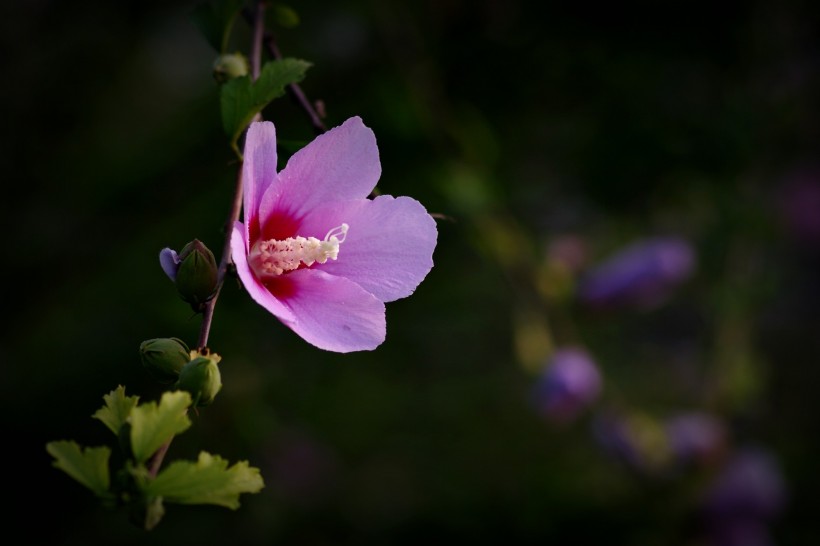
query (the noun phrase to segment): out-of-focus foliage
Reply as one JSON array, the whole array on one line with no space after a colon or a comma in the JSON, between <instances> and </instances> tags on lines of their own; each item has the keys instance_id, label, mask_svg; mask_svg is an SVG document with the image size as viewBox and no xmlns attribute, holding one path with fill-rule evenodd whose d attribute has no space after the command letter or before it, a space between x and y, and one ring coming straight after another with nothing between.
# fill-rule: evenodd
<instances>
[{"instance_id":1,"label":"out-of-focus foliage","mask_svg":"<svg viewBox=\"0 0 820 546\"><path fill-rule=\"evenodd\" d=\"M816 544L814 500L820 422L812 405L820 379L820 260L818 136L818 7L804 1L629 3L603 6L525 1L370 2L366 1L291 3L300 24L274 28L283 54L313 64L301 86L312 100L321 102L329 127L358 114L377 136L383 170L380 193L413 196L439 217L435 267L413 296L389 306L387 341L375 352L338 355L315 350L253 303L235 282L228 282L217 306L210 346L225 358L218 404L200 409L190 428L170 445L175 458L195 460L200 449L261 468L266 487L235 512L172 505L150 539L157 544L413 544L435 542L667 545L721 544L770 538L777 544ZM92 415L102 394L123 383L144 402L158 399L159 389L140 364L140 341L174 335L193 345L200 325L157 264L158 251L198 238L213 249L221 248L236 167L220 121L218 87L211 76L215 53L190 19L192 2L9 2L0 20L4 67L3 214L6 224L0 395L7 468L26 473L28 489L16 492L8 536L35 510L43 524L19 530L32 542L79 544L144 544L145 533L101 507L87 490L55 469L42 445L67 435L91 446L109 442L110 435ZM580 285L630 244L672 236L690 244L696 266L638 305L589 306L578 297ZM601 375L601 390L567 420L545 420L533 402L533 390L556 348L584 347ZM283 98L264 110L284 142L307 142L313 131L302 111ZM652 260L637 276L680 271ZM248 29L238 17L236 41L248 40Z\"/></svg>"}]
</instances>

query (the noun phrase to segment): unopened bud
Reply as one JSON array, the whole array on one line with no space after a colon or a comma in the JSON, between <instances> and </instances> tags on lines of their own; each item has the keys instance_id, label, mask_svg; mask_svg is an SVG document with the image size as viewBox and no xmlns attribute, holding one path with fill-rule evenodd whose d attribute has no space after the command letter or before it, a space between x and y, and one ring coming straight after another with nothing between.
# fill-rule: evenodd
<instances>
[{"instance_id":1,"label":"unopened bud","mask_svg":"<svg viewBox=\"0 0 820 546\"><path fill-rule=\"evenodd\" d=\"M222 386L220 372L218 367L221 357L215 353L192 351L191 355L192 359L182 368L176 387L191 394L194 406L206 406L212 403Z\"/></svg>"},{"instance_id":2,"label":"unopened bud","mask_svg":"<svg viewBox=\"0 0 820 546\"><path fill-rule=\"evenodd\" d=\"M214 61L213 72L214 78L220 83L224 83L228 80L247 75L249 71L248 60L240 53L222 54Z\"/></svg>"},{"instance_id":3,"label":"unopened bud","mask_svg":"<svg viewBox=\"0 0 820 546\"><path fill-rule=\"evenodd\" d=\"M196 239L186 245L179 254L169 248L163 249L160 254L160 262L163 269L170 279L175 282L178 291L183 300L190 304L194 312L201 312L206 302L212 298L216 288L218 275L217 266L213 253L201 242Z\"/></svg>"},{"instance_id":4,"label":"unopened bud","mask_svg":"<svg viewBox=\"0 0 820 546\"><path fill-rule=\"evenodd\" d=\"M142 364L151 376L161 383L170 384L177 380L183 367L190 359L190 353L186 344L178 338L157 338L143 341L139 348Z\"/></svg>"}]
</instances>

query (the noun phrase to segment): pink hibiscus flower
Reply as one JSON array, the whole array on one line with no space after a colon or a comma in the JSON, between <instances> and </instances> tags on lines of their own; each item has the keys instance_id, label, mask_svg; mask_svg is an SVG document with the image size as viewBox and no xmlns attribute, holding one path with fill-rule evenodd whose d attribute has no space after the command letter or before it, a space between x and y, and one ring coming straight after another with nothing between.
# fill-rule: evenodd
<instances>
[{"instance_id":1,"label":"pink hibiscus flower","mask_svg":"<svg viewBox=\"0 0 820 546\"><path fill-rule=\"evenodd\" d=\"M384 341L386 333L385 303L409 296L432 268L437 235L436 223L419 202L408 197L380 196L368 199L380 176L381 168L374 134L357 116L320 136L291 157L284 169L277 174L276 133L271 122L254 122L248 130L244 150L244 223L236 222L231 237L232 256L238 275L252 298L308 342L327 351L346 352L374 349Z\"/></svg>"}]
</instances>

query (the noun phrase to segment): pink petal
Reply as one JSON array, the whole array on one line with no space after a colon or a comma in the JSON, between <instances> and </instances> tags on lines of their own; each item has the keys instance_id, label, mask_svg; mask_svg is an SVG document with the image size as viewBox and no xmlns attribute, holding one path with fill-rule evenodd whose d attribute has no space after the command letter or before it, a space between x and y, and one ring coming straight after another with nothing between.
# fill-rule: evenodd
<instances>
[{"instance_id":1,"label":"pink petal","mask_svg":"<svg viewBox=\"0 0 820 546\"><path fill-rule=\"evenodd\" d=\"M317 206L327 202L366 198L376 185L381 173L381 168L375 136L372 130L365 126L359 117L353 117L341 125L319 136L291 157L287 165L279 174L279 181L271 186L262 197L259 210L263 222L272 215L285 216L298 219ZM270 238L265 229L265 238Z\"/></svg>"},{"instance_id":2,"label":"pink petal","mask_svg":"<svg viewBox=\"0 0 820 546\"><path fill-rule=\"evenodd\" d=\"M381 300L387 302L409 296L430 271L433 265L432 255L437 242L437 228L434 220L419 202L409 197L394 197L382 195L373 200L366 199L327 204L314 210L304 218L299 234L323 239L329 230L344 223L350 226L344 241L340 246L337 261L329 260L324 264L315 264L312 268L350 279Z\"/></svg>"},{"instance_id":3,"label":"pink petal","mask_svg":"<svg viewBox=\"0 0 820 546\"><path fill-rule=\"evenodd\" d=\"M250 125L245 138L243 172L244 210L244 220L248 230L247 236L248 240L255 240L258 236L260 226L258 212L262 197L269 187L278 185L277 166L276 131L272 122L255 122Z\"/></svg>"},{"instance_id":4,"label":"pink petal","mask_svg":"<svg viewBox=\"0 0 820 546\"><path fill-rule=\"evenodd\" d=\"M236 267L237 273L245 288L253 299L263 307L286 324L293 323L296 319L289 309L271 293L267 287L258 280L250 268L247 259L247 245L245 237L246 232L245 227L241 222L236 222L231 237L231 244L232 258Z\"/></svg>"},{"instance_id":5,"label":"pink petal","mask_svg":"<svg viewBox=\"0 0 820 546\"><path fill-rule=\"evenodd\" d=\"M295 322L287 323L302 338L319 348L342 353L374 349L384 341L386 333L385 307L381 301L350 280L333 276L318 270L300 269L281 276L277 281L279 295L297 318Z\"/></svg>"}]
</instances>

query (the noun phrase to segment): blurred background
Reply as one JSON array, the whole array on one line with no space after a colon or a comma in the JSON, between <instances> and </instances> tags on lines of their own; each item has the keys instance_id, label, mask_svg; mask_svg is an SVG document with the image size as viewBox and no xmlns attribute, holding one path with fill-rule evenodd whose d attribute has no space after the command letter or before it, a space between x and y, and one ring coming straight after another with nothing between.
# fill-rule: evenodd
<instances>
[{"instance_id":1,"label":"blurred background","mask_svg":"<svg viewBox=\"0 0 820 546\"><path fill-rule=\"evenodd\" d=\"M457 541L485 544L733 545L818 544L816 514L820 329L819 8L809 1L623 3L602 5L506 0L413 2L353 1L292 3L299 25L273 27L282 53L314 63L301 87L311 99L323 101L328 127L358 114L377 136L382 162L381 193L412 196L439 216L435 267L413 296L387 305L388 339L377 351L342 355L319 351L296 336L229 281L220 298L209 343L222 357L223 392L172 445L168 459L193 458L201 448L261 468L267 486L260 494L243 496L240 510L169 505L165 519L150 534L130 524L125 513L103 509L88 491L52 466L44 444L68 437L88 446L109 443L111 434L90 416L118 384L150 401L161 392L140 366L137 348L147 338L177 336L195 345L199 322L158 267L158 251L199 238L219 253L237 166L221 129L212 51L190 20L191 2L5 2L0 19L3 60L2 216L6 226L0 395L8 501L3 517L6 535L31 544L412 544ZM284 140L308 141L313 135L305 114L285 97L264 111ZM247 52L248 29L238 21L233 45Z\"/></svg>"}]
</instances>

